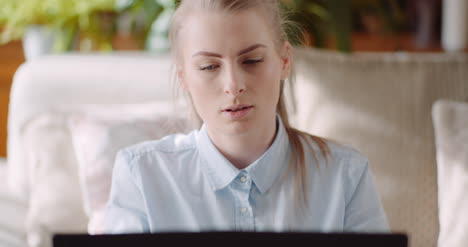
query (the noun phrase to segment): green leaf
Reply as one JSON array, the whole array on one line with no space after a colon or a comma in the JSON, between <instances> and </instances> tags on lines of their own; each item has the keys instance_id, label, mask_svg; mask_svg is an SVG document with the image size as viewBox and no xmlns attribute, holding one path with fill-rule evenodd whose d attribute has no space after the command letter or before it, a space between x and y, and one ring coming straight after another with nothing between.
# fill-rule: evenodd
<instances>
[{"instance_id":1,"label":"green leaf","mask_svg":"<svg viewBox=\"0 0 468 247\"><path fill-rule=\"evenodd\" d=\"M327 21L330 19L330 15L326 8L316 3L307 3L306 6L306 12L310 14L315 15L322 19Z\"/></svg>"},{"instance_id":2,"label":"green leaf","mask_svg":"<svg viewBox=\"0 0 468 247\"><path fill-rule=\"evenodd\" d=\"M345 52L351 52L351 39L352 27L351 8L351 4L350 0L327 0L327 4L329 9L331 18L330 19L333 31L337 44L338 50Z\"/></svg>"}]
</instances>

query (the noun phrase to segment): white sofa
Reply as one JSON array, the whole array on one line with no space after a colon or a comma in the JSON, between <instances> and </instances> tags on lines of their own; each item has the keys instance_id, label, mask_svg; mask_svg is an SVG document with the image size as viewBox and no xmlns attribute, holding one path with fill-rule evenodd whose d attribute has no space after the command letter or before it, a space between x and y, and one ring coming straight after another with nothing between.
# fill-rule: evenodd
<instances>
[{"instance_id":1,"label":"white sofa","mask_svg":"<svg viewBox=\"0 0 468 247\"><path fill-rule=\"evenodd\" d=\"M7 178L6 159L0 158L0 246L19 247L26 246L26 237L24 229L24 225L27 205L12 194L8 187L6 182Z\"/></svg>"},{"instance_id":2,"label":"white sofa","mask_svg":"<svg viewBox=\"0 0 468 247\"><path fill-rule=\"evenodd\" d=\"M294 87L288 89L289 107L293 113L292 120L294 126L314 134L334 139L357 148L368 156L392 231L409 233L411 247L429 247L437 245L439 232L448 228L439 226L439 211L436 148L431 113L432 105L440 98L468 102L468 55L462 54L353 53L348 55L305 48L295 51L297 82ZM128 115L137 107L157 108L159 103L172 104L173 90L170 83L171 62L168 56L143 53L113 53L109 54L73 54L50 56L23 64L16 73L11 93L8 123L8 180L10 191L29 207L25 213L25 228L30 246L49 246L52 232L86 232L93 207L87 201L86 182L81 173L80 156L83 148L76 150L76 143L72 142L71 118L77 114L87 114L99 118L108 106L115 116L123 112ZM123 104L133 104L126 110L114 110ZM140 120L146 114L155 111L149 110L139 114ZM439 241L439 247L449 246ZM468 208L461 209L468 212Z\"/></svg>"}]
</instances>

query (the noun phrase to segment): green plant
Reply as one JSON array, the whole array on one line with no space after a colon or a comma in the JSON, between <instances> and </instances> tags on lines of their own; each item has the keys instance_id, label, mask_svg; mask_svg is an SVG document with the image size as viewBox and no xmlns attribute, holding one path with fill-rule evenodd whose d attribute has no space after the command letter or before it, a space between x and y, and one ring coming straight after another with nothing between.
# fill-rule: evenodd
<instances>
[{"instance_id":1,"label":"green plant","mask_svg":"<svg viewBox=\"0 0 468 247\"><path fill-rule=\"evenodd\" d=\"M126 16L127 20L127 32L137 33L144 44L141 45L150 50L165 50L168 45L168 31L171 17L176 8L177 0L123 0L118 1L117 8L119 12Z\"/></svg>"},{"instance_id":2,"label":"green plant","mask_svg":"<svg viewBox=\"0 0 468 247\"><path fill-rule=\"evenodd\" d=\"M28 27L36 24L45 26L56 31L56 41L54 45L56 50L65 50L69 49L73 38L77 31L82 31L91 37L104 40L108 40L112 28L104 29L110 25L102 25L102 20L108 18L110 13L114 13L115 4L115 0L24 0L20 1L14 0L0 0L0 5L3 9L0 13L0 24L4 26L1 38L0 43L4 44L12 40L21 38Z\"/></svg>"},{"instance_id":3,"label":"green plant","mask_svg":"<svg viewBox=\"0 0 468 247\"><path fill-rule=\"evenodd\" d=\"M349 0L282 0L283 3L289 13L290 18L298 24L312 40L314 46L322 48L326 46L331 35L337 44L337 49L342 51L349 52L351 49L351 44L350 37L352 24L351 21L351 10Z\"/></svg>"},{"instance_id":4,"label":"green plant","mask_svg":"<svg viewBox=\"0 0 468 247\"><path fill-rule=\"evenodd\" d=\"M84 50L94 49L103 50L112 50L112 40L120 29L137 36L142 46L149 36L154 36L154 24L162 14L172 11L175 7L174 0L20 0L0 0L0 25L3 29L0 38L0 45L21 38L30 25L43 25L54 31L56 38L53 49L58 52L73 49L76 40L81 40L79 49Z\"/></svg>"},{"instance_id":5,"label":"green plant","mask_svg":"<svg viewBox=\"0 0 468 247\"><path fill-rule=\"evenodd\" d=\"M283 4L290 13L291 18L300 25L313 41L313 45L320 48L326 47L330 39L335 42L337 49L344 52L352 51L351 40L354 24L354 20L353 15L356 13L361 14L366 13L370 13L380 19L384 25L386 31L396 31L400 29L404 21L404 15L399 5L397 0L282 0Z\"/></svg>"}]
</instances>

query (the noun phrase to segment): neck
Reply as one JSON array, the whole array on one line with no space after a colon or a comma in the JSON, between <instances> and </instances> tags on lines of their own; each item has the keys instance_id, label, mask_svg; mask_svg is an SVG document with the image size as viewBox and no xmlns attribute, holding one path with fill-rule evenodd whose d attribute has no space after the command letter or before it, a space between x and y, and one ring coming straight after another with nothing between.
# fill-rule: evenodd
<instances>
[{"instance_id":1,"label":"neck","mask_svg":"<svg viewBox=\"0 0 468 247\"><path fill-rule=\"evenodd\" d=\"M268 149L275 139L277 131L277 126L276 121L273 121L271 125L267 126L263 126L259 129L255 129L243 134L219 134L213 135L208 131L209 135L217 149L222 153L224 157L232 163L237 169L243 169L247 167L260 157Z\"/></svg>"}]
</instances>

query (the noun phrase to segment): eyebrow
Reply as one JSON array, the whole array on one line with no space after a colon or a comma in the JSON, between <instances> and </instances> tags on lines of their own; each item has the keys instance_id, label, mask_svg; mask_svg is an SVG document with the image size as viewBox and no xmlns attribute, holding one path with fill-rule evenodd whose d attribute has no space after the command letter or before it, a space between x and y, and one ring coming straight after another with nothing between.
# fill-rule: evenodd
<instances>
[{"instance_id":1,"label":"eyebrow","mask_svg":"<svg viewBox=\"0 0 468 247\"><path fill-rule=\"evenodd\" d=\"M254 50L258 48L266 48L266 45L260 44L254 44L242 50L238 53L238 57L239 56L243 54L247 53ZM205 51L200 51L196 53L191 57L198 56L209 56L221 58L223 56L221 55L216 53Z\"/></svg>"}]
</instances>

